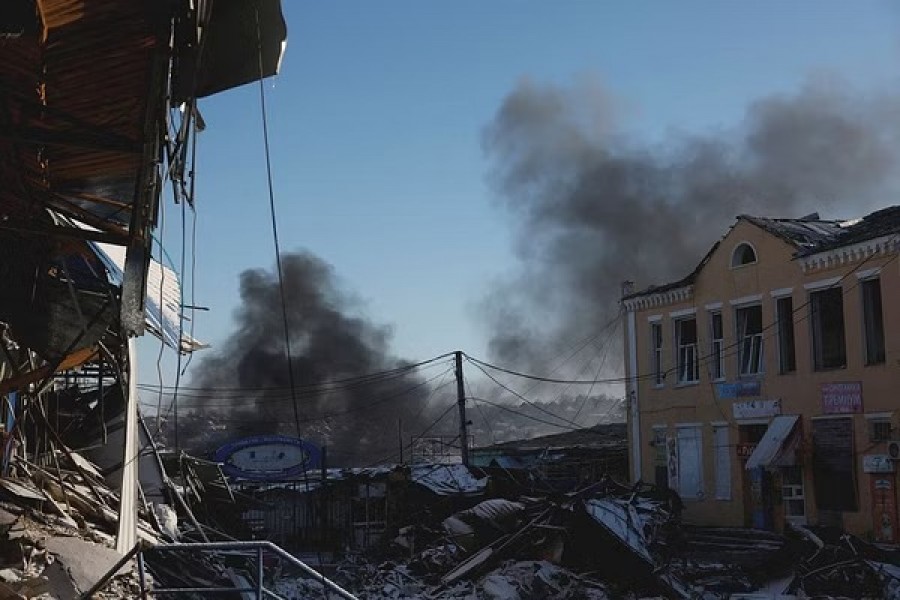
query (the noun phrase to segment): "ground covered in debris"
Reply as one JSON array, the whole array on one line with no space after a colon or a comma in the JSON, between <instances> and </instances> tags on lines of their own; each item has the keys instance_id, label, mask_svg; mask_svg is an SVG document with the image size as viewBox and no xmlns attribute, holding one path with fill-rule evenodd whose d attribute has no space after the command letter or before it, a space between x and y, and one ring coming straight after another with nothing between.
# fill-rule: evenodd
<instances>
[{"instance_id":1,"label":"ground covered in debris","mask_svg":"<svg viewBox=\"0 0 900 600\"><path fill-rule=\"evenodd\" d=\"M76 453L61 453L42 457L42 461L54 466L47 467L16 457L11 462L9 476L0 480L0 599L31 598L67 600L79 597L105 576L122 557L115 549L118 495L109 489L95 466ZM140 595L139 578L133 561L114 574L104 589L92 596L99 599L132 598ZM150 525L142 519L138 527L143 540L152 543L159 540Z\"/></svg>"},{"instance_id":2,"label":"ground covered in debris","mask_svg":"<svg viewBox=\"0 0 900 600\"><path fill-rule=\"evenodd\" d=\"M894 553L838 531L816 528L796 528L783 535L770 532L731 528L693 528L679 524L679 502L650 489L637 490L606 486L554 499L489 499L445 518L438 527L411 525L382 549L380 557L351 556L338 565L332 578L362 600L427 598L437 600L637 599L655 597L694 599L835 598L900 598L900 563ZM283 577L276 581L276 590L285 599L311 598L324 594L318 581Z\"/></svg>"}]
</instances>

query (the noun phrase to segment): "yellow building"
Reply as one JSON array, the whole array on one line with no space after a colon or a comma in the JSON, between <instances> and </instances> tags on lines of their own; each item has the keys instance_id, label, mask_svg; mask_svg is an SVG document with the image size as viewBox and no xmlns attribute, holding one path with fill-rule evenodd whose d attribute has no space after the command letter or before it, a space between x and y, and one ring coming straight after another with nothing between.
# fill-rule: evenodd
<instances>
[{"instance_id":1,"label":"yellow building","mask_svg":"<svg viewBox=\"0 0 900 600\"><path fill-rule=\"evenodd\" d=\"M635 293L626 286L624 297L629 448L633 479L671 486L685 502L684 520L698 524L782 529L786 521L834 526L881 541L899 541L895 463L888 454L900 448L890 443L900 435L900 207L891 207L850 222L820 220L817 214L801 219L773 219L742 216L685 279Z\"/></svg>"}]
</instances>

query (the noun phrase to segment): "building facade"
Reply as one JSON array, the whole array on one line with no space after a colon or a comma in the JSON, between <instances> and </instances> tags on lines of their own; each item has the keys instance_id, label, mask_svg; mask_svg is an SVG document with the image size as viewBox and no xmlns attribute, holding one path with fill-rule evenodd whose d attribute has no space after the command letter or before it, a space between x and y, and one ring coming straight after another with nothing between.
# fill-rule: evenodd
<instances>
[{"instance_id":1,"label":"building facade","mask_svg":"<svg viewBox=\"0 0 900 600\"><path fill-rule=\"evenodd\" d=\"M690 275L676 282L623 295L628 405L628 434L632 478L668 486L679 492L685 504L684 520L698 524L782 529L787 522L834 526L884 542L900 542L894 452L900 415L900 207L891 207L851 222L820 220L816 214L802 219L771 219L741 216Z\"/></svg>"}]
</instances>

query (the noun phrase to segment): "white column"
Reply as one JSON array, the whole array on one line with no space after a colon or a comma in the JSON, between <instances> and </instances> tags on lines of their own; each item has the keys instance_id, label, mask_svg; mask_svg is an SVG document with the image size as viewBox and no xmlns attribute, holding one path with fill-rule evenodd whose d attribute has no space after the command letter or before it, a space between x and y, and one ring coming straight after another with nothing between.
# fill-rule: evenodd
<instances>
[{"instance_id":1,"label":"white column","mask_svg":"<svg viewBox=\"0 0 900 600\"><path fill-rule=\"evenodd\" d=\"M638 391L638 370L636 332L636 319L634 311L627 309L628 362L626 390L630 412L631 430L630 441L631 445L632 481L636 482L642 478L642 463L640 417Z\"/></svg>"},{"instance_id":2,"label":"white column","mask_svg":"<svg viewBox=\"0 0 900 600\"><path fill-rule=\"evenodd\" d=\"M128 367L127 372L128 382L125 417L125 430L123 456L122 481L120 495L119 518L116 542L116 550L124 554L133 548L137 541L137 515L138 455L139 451L138 432L138 421L137 360L136 341L134 337L128 337Z\"/></svg>"}]
</instances>

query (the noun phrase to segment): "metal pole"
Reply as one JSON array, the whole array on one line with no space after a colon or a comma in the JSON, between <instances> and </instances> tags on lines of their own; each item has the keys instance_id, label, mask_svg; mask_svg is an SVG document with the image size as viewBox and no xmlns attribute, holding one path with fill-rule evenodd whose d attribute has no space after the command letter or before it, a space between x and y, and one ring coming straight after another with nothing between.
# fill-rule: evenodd
<instances>
[{"instance_id":1,"label":"metal pole","mask_svg":"<svg viewBox=\"0 0 900 600\"><path fill-rule=\"evenodd\" d=\"M139 550L137 554L137 559L139 575L140 588L141 592L140 596L142 600L146 600L147 596L146 575L144 557L143 552Z\"/></svg>"},{"instance_id":2,"label":"metal pole","mask_svg":"<svg viewBox=\"0 0 900 600\"><path fill-rule=\"evenodd\" d=\"M467 423L465 402L466 402L462 363L462 351L455 351L455 373L457 385L457 398L459 414L459 431L462 465L469 466L469 457Z\"/></svg>"},{"instance_id":3,"label":"metal pole","mask_svg":"<svg viewBox=\"0 0 900 600\"><path fill-rule=\"evenodd\" d=\"M258 600L264 600L264 592L263 579L264 575L263 552L263 548L259 547L257 550L258 570L257 575L258 579L257 584L257 596Z\"/></svg>"},{"instance_id":4,"label":"metal pole","mask_svg":"<svg viewBox=\"0 0 900 600\"><path fill-rule=\"evenodd\" d=\"M142 547L140 542L139 542L129 551L106 572L90 589L79 597L79 600L90 600L94 594L104 588L115 575L121 567L125 565L134 555L141 551Z\"/></svg>"},{"instance_id":5,"label":"metal pole","mask_svg":"<svg viewBox=\"0 0 900 600\"><path fill-rule=\"evenodd\" d=\"M398 438L399 460L399 464L403 464L403 446L402 423L402 418L398 418Z\"/></svg>"}]
</instances>

